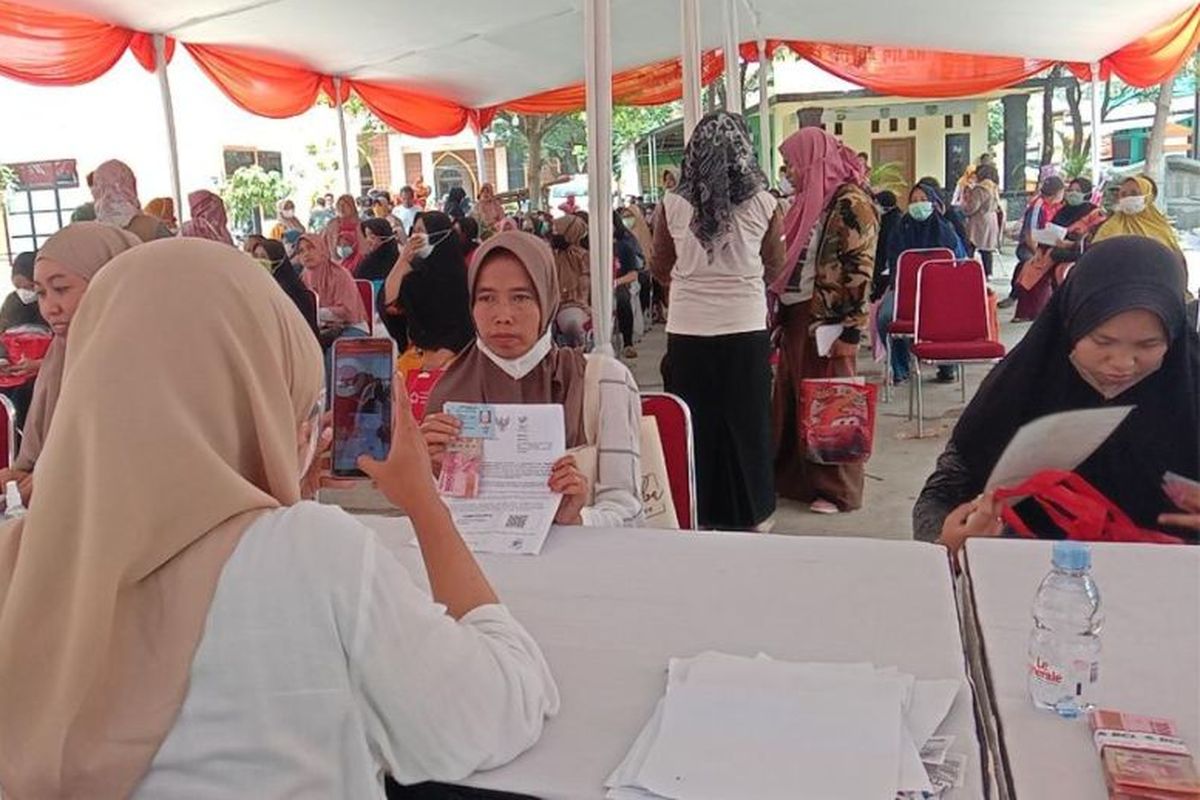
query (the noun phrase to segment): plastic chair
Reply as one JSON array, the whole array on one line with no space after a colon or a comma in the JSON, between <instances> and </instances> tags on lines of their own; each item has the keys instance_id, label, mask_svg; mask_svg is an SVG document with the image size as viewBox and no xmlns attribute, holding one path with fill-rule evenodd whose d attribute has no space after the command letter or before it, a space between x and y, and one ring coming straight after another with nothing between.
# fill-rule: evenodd
<instances>
[{"instance_id":1,"label":"plastic chair","mask_svg":"<svg viewBox=\"0 0 1200 800\"><path fill-rule=\"evenodd\" d=\"M688 405L678 396L668 393L642 393L641 398L642 415L656 418L663 449L663 453L677 518L681 529L694 529L697 521L695 461L692 419Z\"/></svg>"},{"instance_id":2,"label":"plastic chair","mask_svg":"<svg viewBox=\"0 0 1200 800\"><path fill-rule=\"evenodd\" d=\"M360 295L366 315L366 320L368 328L368 335L374 336L375 331L374 317L375 319L375 306L374 302L375 292L374 286L370 280L360 279L356 279L355 283Z\"/></svg>"},{"instance_id":3,"label":"plastic chair","mask_svg":"<svg viewBox=\"0 0 1200 800\"><path fill-rule=\"evenodd\" d=\"M959 366L962 401L966 400L965 365L975 363L992 364L1005 356L1005 346L991 339L986 278L982 265L973 259L928 261L923 264L918 274L915 326L915 341L911 349L918 365L915 373L917 404L918 438L923 435L923 402L920 361L937 365L954 364Z\"/></svg>"},{"instance_id":4,"label":"plastic chair","mask_svg":"<svg viewBox=\"0 0 1200 800\"><path fill-rule=\"evenodd\" d=\"M885 362L884 399L890 402L893 383L892 365L892 338L912 338L915 330L915 321L917 282L917 276L922 265L928 261L954 259L954 252L946 248L929 248L927 249L911 249L902 252L897 259L894 287L895 308L893 318L885 338L886 358ZM910 401L909 418L912 418L912 391L910 387Z\"/></svg>"},{"instance_id":5,"label":"plastic chair","mask_svg":"<svg viewBox=\"0 0 1200 800\"><path fill-rule=\"evenodd\" d=\"M6 469L10 467L16 459L17 453L17 434L16 423L17 413L14 405L10 399L5 395L0 394L0 458L4 459L0 467Z\"/></svg>"}]
</instances>

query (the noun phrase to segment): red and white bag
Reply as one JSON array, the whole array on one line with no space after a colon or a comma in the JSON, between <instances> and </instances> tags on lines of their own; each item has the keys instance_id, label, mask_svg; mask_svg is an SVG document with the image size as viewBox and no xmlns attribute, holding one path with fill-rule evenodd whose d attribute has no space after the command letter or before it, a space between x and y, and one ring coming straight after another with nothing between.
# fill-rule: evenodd
<instances>
[{"instance_id":1,"label":"red and white bag","mask_svg":"<svg viewBox=\"0 0 1200 800\"><path fill-rule=\"evenodd\" d=\"M821 464L840 464L863 463L870 458L873 447L878 387L860 378L802 379L801 384L800 431L806 457L811 462Z\"/></svg>"}]
</instances>

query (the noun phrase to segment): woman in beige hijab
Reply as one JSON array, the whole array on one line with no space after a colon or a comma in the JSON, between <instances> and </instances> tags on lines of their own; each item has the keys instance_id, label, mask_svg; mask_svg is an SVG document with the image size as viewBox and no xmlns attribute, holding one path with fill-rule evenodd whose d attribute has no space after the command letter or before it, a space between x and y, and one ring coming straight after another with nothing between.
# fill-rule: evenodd
<instances>
[{"instance_id":1,"label":"woman in beige hijab","mask_svg":"<svg viewBox=\"0 0 1200 800\"><path fill-rule=\"evenodd\" d=\"M589 233L588 224L580 216L569 214L556 219L553 224L553 233L550 240L554 255L556 276L559 289L559 303L577 305L590 309L590 269L588 249L585 242Z\"/></svg>"},{"instance_id":2,"label":"woman in beige hijab","mask_svg":"<svg viewBox=\"0 0 1200 800\"><path fill-rule=\"evenodd\" d=\"M18 455L10 469L0 471L0 487L10 480L18 481L24 499L28 502L32 488L31 476L37 463L54 414L61 386L68 331L79 304L97 272L115 256L141 243L137 236L110 225L97 222L82 222L69 225L50 237L37 255L34 270L34 284L43 317L52 328L55 337L39 369Z\"/></svg>"},{"instance_id":3,"label":"woman in beige hijab","mask_svg":"<svg viewBox=\"0 0 1200 800\"><path fill-rule=\"evenodd\" d=\"M286 797L300 786L313 797L383 798L383 771L403 782L460 779L473 770L503 764L538 738L544 716L558 707L554 685L536 645L497 601L428 481L428 457L401 391L389 460L362 464L386 495L409 510L429 575L432 601L369 530L340 510L301 501L301 480L316 449L313 426L322 409L322 354L307 325L268 273L233 248L201 239L149 243L119 255L94 282L73 323L58 416L39 464L39 492L26 517L0 527L0 793L11 800L34 798Z\"/></svg>"}]
</instances>

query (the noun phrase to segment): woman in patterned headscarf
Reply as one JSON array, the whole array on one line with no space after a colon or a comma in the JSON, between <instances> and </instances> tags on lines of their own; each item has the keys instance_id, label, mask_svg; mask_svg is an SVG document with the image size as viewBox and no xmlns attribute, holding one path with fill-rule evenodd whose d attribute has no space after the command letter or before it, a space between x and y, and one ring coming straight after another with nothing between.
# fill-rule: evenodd
<instances>
[{"instance_id":1,"label":"woman in patterned headscarf","mask_svg":"<svg viewBox=\"0 0 1200 800\"><path fill-rule=\"evenodd\" d=\"M144 242L173 236L171 232L161 220L143 212L138 197L136 179L129 165L114 159L103 163L86 177L94 199L94 220L119 227L135 235ZM84 214L78 220L73 216L72 222L88 219Z\"/></svg>"},{"instance_id":2,"label":"woman in patterned headscarf","mask_svg":"<svg viewBox=\"0 0 1200 800\"><path fill-rule=\"evenodd\" d=\"M197 190L187 196L192 219L182 225L181 232L183 237L204 238L234 246L227 224L227 214L224 202L217 194L207 190Z\"/></svg>"},{"instance_id":3,"label":"woman in patterned headscarf","mask_svg":"<svg viewBox=\"0 0 1200 800\"><path fill-rule=\"evenodd\" d=\"M698 516L699 526L746 530L764 524L775 510L775 495L771 464L769 336L767 330L766 284L774 280L784 267L783 218L756 159L749 132L741 117L716 111L701 119L686 147L678 185L662 199L655 222L653 252L649 260L655 278L670 291L667 356L663 366L665 388L688 402L695 426Z\"/></svg>"}]
</instances>

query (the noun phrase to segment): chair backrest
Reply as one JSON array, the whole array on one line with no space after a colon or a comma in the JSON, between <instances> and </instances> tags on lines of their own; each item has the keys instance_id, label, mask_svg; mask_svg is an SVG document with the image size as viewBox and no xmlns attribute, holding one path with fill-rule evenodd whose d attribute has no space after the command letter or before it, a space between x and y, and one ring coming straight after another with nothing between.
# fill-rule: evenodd
<instances>
[{"instance_id":1,"label":"chair backrest","mask_svg":"<svg viewBox=\"0 0 1200 800\"><path fill-rule=\"evenodd\" d=\"M895 304L894 321L914 321L916 310L917 278L921 265L932 260L953 260L955 256L952 250L945 248L930 248L926 249L911 249L902 252L897 259L895 281Z\"/></svg>"},{"instance_id":2,"label":"chair backrest","mask_svg":"<svg viewBox=\"0 0 1200 800\"><path fill-rule=\"evenodd\" d=\"M375 293L374 286L370 280L360 279L356 279L355 283L358 289L363 305L366 316L366 320L369 334L374 336L374 320L375 312L374 299Z\"/></svg>"},{"instance_id":3,"label":"chair backrest","mask_svg":"<svg viewBox=\"0 0 1200 800\"><path fill-rule=\"evenodd\" d=\"M656 419L663 448L664 457L677 518L681 529L693 529L697 525L695 463L692 420L689 407L680 397L669 393L642 393L641 398L642 414Z\"/></svg>"},{"instance_id":4,"label":"chair backrest","mask_svg":"<svg viewBox=\"0 0 1200 800\"><path fill-rule=\"evenodd\" d=\"M983 341L990 338L986 277L982 265L973 259L928 261L921 267L917 281L917 307L915 323L915 338L917 342L956 342Z\"/></svg>"},{"instance_id":5,"label":"chair backrest","mask_svg":"<svg viewBox=\"0 0 1200 800\"><path fill-rule=\"evenodd\" d=\"M0 394L0 458L2 462L0 468L6 469L10 467L16 459L17 452L16 409L12 402L6 395Z\"/></svg>"}]
</instances>

